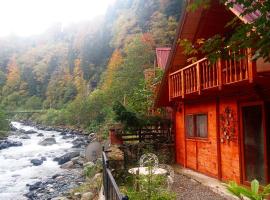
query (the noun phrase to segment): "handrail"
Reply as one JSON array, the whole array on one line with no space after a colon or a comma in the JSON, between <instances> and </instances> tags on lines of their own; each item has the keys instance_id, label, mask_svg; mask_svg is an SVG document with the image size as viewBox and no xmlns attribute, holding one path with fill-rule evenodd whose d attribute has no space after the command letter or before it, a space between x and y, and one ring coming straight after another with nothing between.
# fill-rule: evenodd
<instances>
[{"instance_id":1,"label":"handrail","mask_svg":"<svg viewBox=\"0 0 270 200\"><path fill-rule=\"evenodd\" d=\"M189 68L194 65L198 65L196 64L199 63L205 60L207 60L207 58L203 58L189 65L174 72L170 74L170 76L175 74L179 73L179 72Z\"/></svg>"},{"instance_id":2,"label":"handrail","mask_svg":"<svg viewBox=\"0 0 270 200\"><path fill-rule=\"evenodd\" d=\"M102 154L103 170L103 185L105 200L126 200L130 199L126 196L120 193L119 187L118 187L116 182L109 168L109 161L107 157L105 152L103 150Z\"/></svg>"},{"instance_id":3,"label":"handrail","mask_svg":"<svg viewBox=\"0 0 270 200\"><path fill-rule=\"evenodd\" d=\"M221 90L223 85L229 85L245 81L253 82L256 72L256 66L251 57L251 49L242 49L238 51L228 50L229 59L224 60L218 59L217 62L211 63L207 58L203 58L194 63L193 63L170 74L168 79L169 83L169 102L173 98L179 97L184 98L187 94L197 93L200 95L202 91L214 88Z\"/></svg>"}]
</instances>

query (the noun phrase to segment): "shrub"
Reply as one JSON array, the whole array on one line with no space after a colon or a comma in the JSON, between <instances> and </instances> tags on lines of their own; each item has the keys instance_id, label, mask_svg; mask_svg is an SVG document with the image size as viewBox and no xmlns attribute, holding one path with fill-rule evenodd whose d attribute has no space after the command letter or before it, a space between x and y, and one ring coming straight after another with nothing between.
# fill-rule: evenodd
<instances>
[{"instance_id":1,"label":"shrub","mask_svg":"<svg viewBox=\"0 0 270 200\"><path fill-rule=\"evenodd\" d=\"M225 185L230 193L237 197L241 200L247 199L254 200L263 200L268 198L270 194L270 184L264 187L262 185L261 187L259 183L255 178L251 183L251 184L250 188L243 187L232 181ZM259 188L262 188L261 192L260 190L259 192Z\"/></svg>"}]
</instances>

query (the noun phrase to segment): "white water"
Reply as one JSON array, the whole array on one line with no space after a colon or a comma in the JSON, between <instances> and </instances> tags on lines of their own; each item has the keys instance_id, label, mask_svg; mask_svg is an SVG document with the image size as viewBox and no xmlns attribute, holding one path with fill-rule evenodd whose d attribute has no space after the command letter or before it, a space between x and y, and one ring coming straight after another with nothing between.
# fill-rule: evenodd
<instances>
[{"instance_id":1,"label":"white water","mask_svg":"<svg viewBox=\"0 0 270 200\"><path fill-rule=\"evenodd\" d=\"M66 152L71 151L72 144L71 143L72 139L63 139L59 132L51 131L47 131L39 130L33 127L25 126L20 123L16 122L11 122L15 127L19 129L30 130L34 130L38 132L33 134L28 134L32 139L19 139L20 135L13 135L8 137L9 140L21 141L24 145L17 147L11 147L7 149L0 150L0 200L22 200L27 199L22 195L28 191L26 184L32 184L38 181L52 176L57 173L60 173L64 171L57 163L52 159L63 154ZM52 135L55 135L56 144L49 146L42 146L38 144L41 140L43 140L48 137L52 137ZM38 166L33 166L29 160L36 158L40 159L43 156L47 158L42 165ZM45 135L42 137L38 137L37 135L39 132Z\"/></svg>"}]
</instances>

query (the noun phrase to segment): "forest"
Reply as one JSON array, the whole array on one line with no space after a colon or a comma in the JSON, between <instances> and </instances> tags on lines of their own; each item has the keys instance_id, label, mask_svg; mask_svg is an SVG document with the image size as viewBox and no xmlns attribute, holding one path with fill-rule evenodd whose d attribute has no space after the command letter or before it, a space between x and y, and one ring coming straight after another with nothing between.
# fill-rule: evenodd
<instances>
[{"instance_id":1,"label":"forest","mask_svg":"<svg viewBox=\"0 0 270 200\"><path fill-rule=\"evenodd\" d=\"M0 97L1 109L5 112L17 110L42 110L46 112L31 114L26 117L32 120L49 125L68 125L87 129L91 131L106 131L105 125L114 121L113 105L117 102L121 103L129 110L139 115L146 115L153 102L152 91L147 85L144 75L144 69L154 68L155 52L155 47L167 47L172 45L176 29L181 14L182 0L116 0L114 4L109 7L105 15L98 17L91 21L86 21L71 25L63 28L61 24L56 24L42 34L32 37L21 37L11 36L0 39Z\"/></svg>"}]
</instances>

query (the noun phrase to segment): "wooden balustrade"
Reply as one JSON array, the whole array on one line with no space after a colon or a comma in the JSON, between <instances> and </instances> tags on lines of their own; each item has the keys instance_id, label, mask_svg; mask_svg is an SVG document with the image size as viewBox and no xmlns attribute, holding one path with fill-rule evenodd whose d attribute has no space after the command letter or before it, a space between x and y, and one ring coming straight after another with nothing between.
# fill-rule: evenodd
<instances>
[{"instance_id":1,"label":"wooden balustrade","mask_svg":"<svg viewBox=\"0 0 270 200\"><path fill-rule=\"evenodd\" d=\"M219 60L214 63L210 63L208 59L204 58L198 61L179 70L174 72L169 75L169 96L170 100L173 98L180 97L184 98L188 94L196 93L201 94L202 91L213 88L217 88L221 89L223 85L227 85L236 83L248 80L252 83L254 76L254 64L250 58L250 52L248 49L244 49L237 52L229 51L228 59L224 60Z\"/></svg>"}]
</instances>

